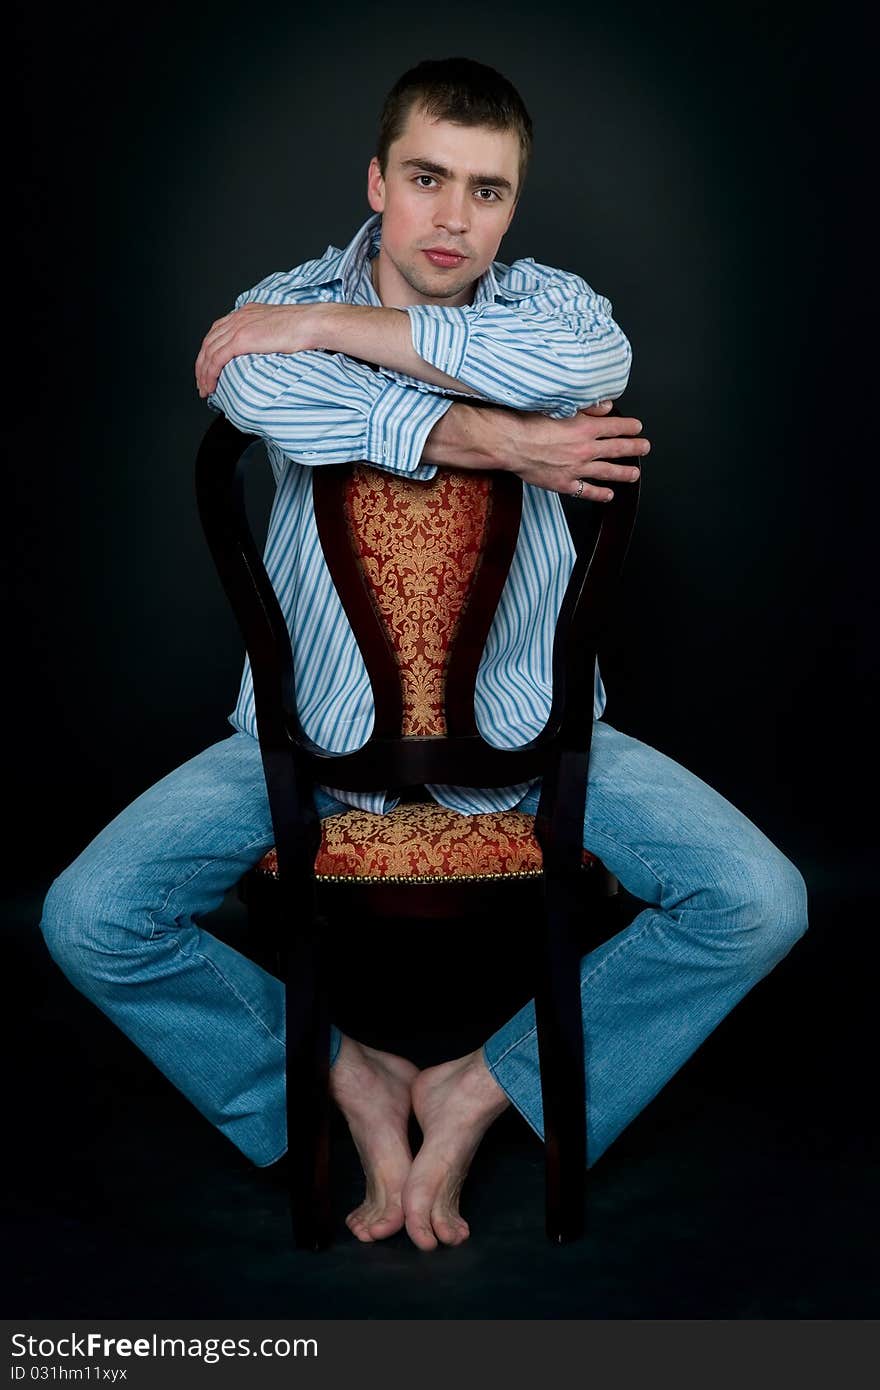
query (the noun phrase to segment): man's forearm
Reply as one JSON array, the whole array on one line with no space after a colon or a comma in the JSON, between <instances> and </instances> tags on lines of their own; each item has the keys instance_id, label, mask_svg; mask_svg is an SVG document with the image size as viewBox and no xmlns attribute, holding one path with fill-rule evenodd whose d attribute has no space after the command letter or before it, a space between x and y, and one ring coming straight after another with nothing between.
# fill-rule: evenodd
<instances>
[{"instance_id":1,"label":"man's forearm","mask_svg":"<svg viewBox=\"0 0 880 1390\"><path fill-rule=\"evenodd\" d=\"M308 346L315 349L333 351L422 380L428 383L465 394L476 394L470 387L427 362L415 352L412 342L412 331L408 315L401 309L345 304L323 304L309 307Z\"/></svg>"},{"instance_id":2,"label":"man's forearm","mask_svg":"<svg viewBox=\"0 0 880 1390\"><path fill-rule=\"evenodd\" d=\"M466 470L495 469L502 466L497 445L502 422L498 417L512 414L498 407L483 407L455 402L430 431L421 455L423 463Z\"/></svg>"}]
</instances>

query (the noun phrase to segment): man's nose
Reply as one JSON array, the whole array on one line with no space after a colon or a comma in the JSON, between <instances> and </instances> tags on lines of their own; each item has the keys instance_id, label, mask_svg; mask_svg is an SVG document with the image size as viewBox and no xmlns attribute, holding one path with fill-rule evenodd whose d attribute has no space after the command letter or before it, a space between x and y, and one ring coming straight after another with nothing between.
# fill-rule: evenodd
<instances>
[{"instance_id":1,"label":"man's nose","mask_svg":"<svg viewBox=\"0 0 880 1390\"><path fill-rule=\"evenodd\" d=\"M435 217L435 226L444 227L450 234L461 235L469 229L470 209L468 202L468 193L466 189L447 186L436 210Z\"/></svg>"}]
</instances>

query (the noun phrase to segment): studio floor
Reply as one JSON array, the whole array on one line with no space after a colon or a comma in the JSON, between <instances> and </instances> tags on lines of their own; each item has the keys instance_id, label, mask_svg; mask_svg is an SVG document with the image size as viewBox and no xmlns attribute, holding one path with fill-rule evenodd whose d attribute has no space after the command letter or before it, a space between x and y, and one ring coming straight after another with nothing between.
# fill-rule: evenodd
<instances>
[{"instance_id":1,"label":"studio floor","mask_svg":"<svg viewBox=\"0 0 880 1390\"><path fill-rule=\"evenodd\" d=\"M344 1214L361 1199L357 1157L341 1117L335 1116L332 1153L336 1236L333 1248L315 1255L291 1247L285 1191L276 1177L252 1168L55 968L37 929L46 883L7 900L3 1016L8 1025L4 1201L6 1317L233 1318L239 1317L497 1319L862 1319L878 1312L875 1055L877 916L860 875L805 869L811 902L811 930L771 975L759 984L590 1171L588 1234L576 1244L554 1249L543 1236L543 1146L512 1111L491 1129L475 1159L462 1204L473 1234L461 1248L419 1253L403 1233L373 1247L357 1244L344 1226ZM340 1003L348 1032L430 1064L475 1047L486 1032L485 1002L500 944L436 927L416 941L393 928L383 944L351 943ZM233 895L203 924L236 944L245 942L245 910ZM492 1006L506 1008L503 987Z\"/></svg>"}]
</instances>

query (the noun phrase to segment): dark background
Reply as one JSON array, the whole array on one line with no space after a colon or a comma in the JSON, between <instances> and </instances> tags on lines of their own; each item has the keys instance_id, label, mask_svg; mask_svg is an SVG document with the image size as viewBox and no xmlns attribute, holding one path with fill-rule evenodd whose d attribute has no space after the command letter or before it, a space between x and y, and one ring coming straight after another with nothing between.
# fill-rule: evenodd
<instances>
[{"instance_id":1,"label":"dark background","mask_svg":"<svg viewBox=\"0 0 880 1390\"><path fill-rule=\"evenodd\" d=\"M227 1L184 13L41 9L16 14L6 330L16 368L4 415L9 432L8 825L11 913L38 1019L60 1047L75 1032L85 1043L78 1097L95 1102L90 1046L154 1096L156 1116L175 1103L126 1043L55 977L35 935L40 903L51 881L117 811L166 772L228 732L243 658L201 531L193 489L194 452L211 415L196 394L191 364L212 320L268 273L345 244L370 213L364 191L382 97L397 76L421 58L463 53L500 68L516 84L536 122L536 149L521 203L500 258L525 255L578 272L611 302L634 347L634 368L621 408L643 419L652 447L620 610L603 662L609 722L667 751L736 802L804 871L812 896L814 929L766 986L750 1029L729 1019L686 1074L717 1095L717 1076L742 1073L738 1058L795 1097L821 1147L849 1135L861 1159L871 1143L869 982L876 967L870 850L874 643L870 641L873 431L863 356L867 347L861 206L868 156L859 146L864 40L846 7L646 4L478 6L451 1L427 10L397 5L248 6ZM865 1311L860 1265L836 1304L831 1276L798 1301L789 1276L770 1274L765 1301L690 1300L696 1314L846 1316ZM71 1308L67 1277L33 1283L22 1307L44 1316ZM800 1175L801 1190L832 1230L825 1177ZM669 1280L636 1302L636 1316L669 1315ZM269 504L268 468L252 479L255 508ZM121 1312L149 1312L135 1291Z\"/></svg>"}]
</instances>

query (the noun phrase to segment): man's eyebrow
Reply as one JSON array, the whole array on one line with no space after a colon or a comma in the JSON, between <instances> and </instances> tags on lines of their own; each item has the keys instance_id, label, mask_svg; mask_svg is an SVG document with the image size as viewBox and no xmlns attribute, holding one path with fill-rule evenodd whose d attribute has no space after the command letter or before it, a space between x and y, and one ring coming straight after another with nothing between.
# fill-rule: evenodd
<instances>
[{"instance_id":1,"label":"man's eyebrow","mask_svg":"<svg viewBox=\"0 0 880 1390\"><path fill-rule=\"evenodd\" d=\"M440 177L449 178L453 177L452 172L448 169L430 160L418 158L411 158L400 161L400 168L417 168ZM473 187L482 186L490 186L513 192L513 187L511 182L502 176L495 174L470 175L467 181L469 186Z\"/></svg>"}]
</instances>

